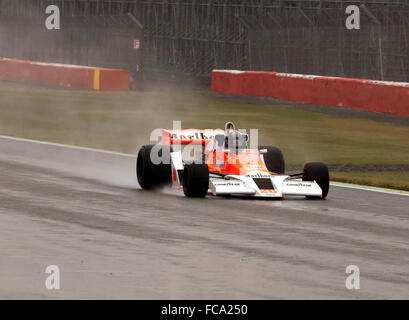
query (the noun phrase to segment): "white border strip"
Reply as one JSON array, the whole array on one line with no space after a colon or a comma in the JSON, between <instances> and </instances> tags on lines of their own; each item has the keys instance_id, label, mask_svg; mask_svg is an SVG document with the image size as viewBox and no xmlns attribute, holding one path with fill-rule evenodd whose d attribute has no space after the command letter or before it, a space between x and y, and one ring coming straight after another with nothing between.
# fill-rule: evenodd
<instances>
[{"instance_id":1,"label":"white border strip","mask_svg":"<svg viewBox=\"0 0 409 320\"><path fill-rule=\"evenodd\" d=\"M0 139L5 139L40 144L54 146L73 149L80 150L102 153L109 154L126 157L133 157L134 159L135 155L104 150L100 149L91 148L55 143L36 140L6 136L0 135ZM377 187L358 185L346 183L338 182L331 182L330 185L332 186L353 189L383 193L404 196L409 196L409 192L401 190L397 190Z\"/></svg>"},{"instance_id":2,"label":"white border strip","mask_svg":"<svg viewBox=\"0 0 409 320\"><path fill-rule=\"evenodd\" d=\"M0 135L0 139L14 140L17 141L34 143L38 144L47 145L66 148L79 150L95 152L109 154L120 156L129 157L136 157L136 155L129 154L99 149L84 147L77 146L64 144L55 143L43 141L29 139L13 137L11 136L6 136Z\"/></svg>"},{"instance_id":3,"label":"white border strip","mask_svg":"<svg viewBox=\"0 0 409 320\"><path fill-rule=\"evenodd\" d=\"M407 82L384 81L367 79L349 78L318 75L299 74L293 73L285 73L275 72L277 77L299 78L312 80L316 78L323 78L335 80L356 80L361 83L388 86L409 87L409 83ZM239 70L223 70L215 69L211 72L217 72L234 74L251 73L274 73L274 71L261 71Z\"/></svg>"},{"instance_id":4,"label":"white border strip","mask_svg":"<svg viewBox=\"0 0 409 320\"><path fill-rule=\"evenodd\" d=\"M333 186L347 188L360 190L376 192L382 193L389 194L404 196L409 196L409 192L402 190L398 190L385 188L369 186L358 185L340 182L331 182L330 185Z\"/></svg>"}]
</instances>

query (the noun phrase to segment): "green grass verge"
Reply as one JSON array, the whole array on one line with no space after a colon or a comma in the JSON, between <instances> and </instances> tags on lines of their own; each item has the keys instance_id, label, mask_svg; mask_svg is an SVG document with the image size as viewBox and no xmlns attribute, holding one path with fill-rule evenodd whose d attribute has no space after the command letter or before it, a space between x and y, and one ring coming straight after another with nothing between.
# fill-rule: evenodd
<instances>
[{"instance_id":1,"label":"green grass verge","mask_svg":"<svg viewBox=\"0 0 409 320\"><path fill-rule=\"evenodd\" d=\"M409 165L409 127L355 118L343 118L277 106L265 106L233 103L207 98L176 89L161 91L118 93L89 92L33 88L23 85L0 82L0 134L98 148L127 153L136 153L140 145L148 143L151 131L156 128L172 128L172 120L181 120L183 128L222 128L226 121L234 121L239 128L247 129L254 128L259 129L259 144L278 145L283 150L287 164L300 166L309 161L321 161L333 165L352 165L357 166L380 165ZM386 173L398 182L395 186L387 184L382 186L404 188L409 185L400 174ZM361 178L362 183L370 184L377 176ZM342 179L337 173L333 178ZM348 173L351 177L359 174Z\"/></svg>"},{"instance_id":2,"label":"green grass verge","mask_svg":"<svg viewBox=\"0 0 409 320\"><path fill-rule=\"evenodd\" d=\"M331 172L331 179L337 181L355 184L366 185L377 187L381 187L395 189L404 190L409 191L409 172Z\"/></svg>"}]
</instances>

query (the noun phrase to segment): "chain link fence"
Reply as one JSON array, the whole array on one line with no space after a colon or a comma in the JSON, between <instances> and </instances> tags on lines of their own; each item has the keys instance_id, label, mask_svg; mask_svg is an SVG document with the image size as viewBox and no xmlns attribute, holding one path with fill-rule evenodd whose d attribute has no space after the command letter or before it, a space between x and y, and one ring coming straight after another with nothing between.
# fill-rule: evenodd
<instances>
[{"instance_id":1,"label":"chain link fence","mask_svg":"<svg viewBox=\"0 0 409 320\"><path fill-rule=\"evenodd\" d=\"M148 76L156 78L210 80L211 69L238 69L272 71L400 81L409 81L409 51L409 1L355 1L315 0L306 1L286 0L104 0L0 0L0 56L55 62L120 67L135 70L139 64ZM361 30L349 30L345 27L346 7L351 4L360 5L365 2L367 9L361 11ZM55 4L60 8L62 16L61 30L47 31L44 26L46 5ZM141 39L141 50L133 50L134 39ZM132 14L138 23L129 18L128 13Z\"/></svg>"}]
</instances>

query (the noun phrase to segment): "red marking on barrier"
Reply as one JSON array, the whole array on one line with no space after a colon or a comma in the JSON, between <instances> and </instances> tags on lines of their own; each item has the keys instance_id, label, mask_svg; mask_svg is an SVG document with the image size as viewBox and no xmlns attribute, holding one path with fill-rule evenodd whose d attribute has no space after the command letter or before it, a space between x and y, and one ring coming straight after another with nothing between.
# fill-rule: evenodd
<instances>
[{"instance_id":1,"label":"red marking on barrier","mask_svg":"<svg viewBox=\"0 0 409 320\"><path fill-rule=\"evenodd\" d=\"M217 92L221 92L233 94L252 95L269 97L286 100L338 107L347 107L398 115L409 116L409 83L404 83L368 80L289 74L273 72L260 72L248 71L242 72L232 71L214 70L212 74L211 90Z\"/></svg>"},{"instance_id":2,"label":"red marking on barrier","mask_svg":"<svg viewBox=\"0 0 409 320\"><path fill-rule=\"evenodd\" d=\"M84 66L69 65L52 63L44 63L40 62L0 58L0 78L45 84L81 89L85 89L94 90L94 73L96 68ZM98 68L100 71L100 90L129 90L130 71L126 70L116 69Z\"/></svg>"}]
</instances>

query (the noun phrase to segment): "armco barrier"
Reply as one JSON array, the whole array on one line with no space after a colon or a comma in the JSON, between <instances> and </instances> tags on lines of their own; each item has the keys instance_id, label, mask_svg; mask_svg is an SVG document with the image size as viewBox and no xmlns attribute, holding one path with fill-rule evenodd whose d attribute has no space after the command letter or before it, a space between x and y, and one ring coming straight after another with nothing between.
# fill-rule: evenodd
<instances>
[{"instance_id":1,"label":"armco barrier","mask_svg":"<svg viewBox=\"0 0 409 320\"><path fill-rule=\"evenodd\" d=\"M44 84L61 86L80 89L99 90L129 90L130 76L129 70L98 68L81 66L30 61L0 58L0 78Z\"/></svg>"},{"instance_id":2,"label":"armco barrier","mask_svg":"<svg viewBox=\"0 0 409 320\"><path fill-rule=\"evenodd\" d=\"M225 70L214 70L212 74L212 82L211 87L212 91L234 94L251 95L270 97L279 99L331 106L348 107L384 113L409 116L409 83L403 83L382 81L354 79L291 74L272 72L240 71Z\"/></svg>"}]
</instances>

